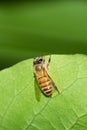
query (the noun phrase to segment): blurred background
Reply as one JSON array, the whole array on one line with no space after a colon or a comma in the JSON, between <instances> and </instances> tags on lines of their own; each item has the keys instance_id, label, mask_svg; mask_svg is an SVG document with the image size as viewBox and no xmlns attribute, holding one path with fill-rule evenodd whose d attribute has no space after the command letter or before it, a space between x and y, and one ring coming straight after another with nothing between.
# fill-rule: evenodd
<instances>
[{"instance_id":1,"label":"blurred background","mask_svg":"<svg viewBox=\"0 0 87 130\"><path fill-rule=\"evenodd\" d=\"M41 55L52 54L74 54L78 53L83 54L87 54L87 2L83 0L67 0L69 1L63 0L34 0L30 0L22 1L24 0L10 1L2 1L4 0L0 1L0 70L8 67L22 60L24 60L28 58L37 56Z\"/></svg>"}]
</instances>

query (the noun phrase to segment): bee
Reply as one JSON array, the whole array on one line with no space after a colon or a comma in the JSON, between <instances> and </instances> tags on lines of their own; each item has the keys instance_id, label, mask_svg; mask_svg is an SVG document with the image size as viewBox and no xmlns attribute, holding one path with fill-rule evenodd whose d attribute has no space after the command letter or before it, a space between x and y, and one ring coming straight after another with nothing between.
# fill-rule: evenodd
<instances>
[{"instance_id":1,"label":"bee","mask_svg":"<svg viewBox=\"0 0 87 130\"><path fill-rule=\"evenodd\" d=\"M42 93L47 97L51 97L52 95L53 87L59 94L59 91L56 86L54 82L50 76L49 76L48 72L48 68L51 61L51 56L49 56L49 59L47 64L45 61L45 57L43 56L39 57L34 58L33 64L34 68L34 76L35 80L39 87Z\"/></svg>"}]
</instances>

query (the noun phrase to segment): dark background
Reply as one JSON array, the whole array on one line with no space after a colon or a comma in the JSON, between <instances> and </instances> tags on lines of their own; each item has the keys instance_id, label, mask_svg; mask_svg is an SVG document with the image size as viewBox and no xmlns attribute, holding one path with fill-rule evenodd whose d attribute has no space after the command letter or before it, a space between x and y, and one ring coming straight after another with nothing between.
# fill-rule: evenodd
<instances>
[{"instance_id":1,"label":"dark background","mask_svg":"<svg viewBox=\"0 0 87 130\"><path fill-rule=\"evenodd\" d=\"M78 0L76 1L72 0L64 1L56 0L53 2L50 0L43 1L41 0L26 0L25 2L20 0L13 1L9 0L11 1L0 1L0 69L2 69L12 65L22 60L24 60L28 58L37 56L41 55L52 54L74 54L78 53L83 54L87 54L87 2L85 1Z\"/></svg>"}]
</instances>

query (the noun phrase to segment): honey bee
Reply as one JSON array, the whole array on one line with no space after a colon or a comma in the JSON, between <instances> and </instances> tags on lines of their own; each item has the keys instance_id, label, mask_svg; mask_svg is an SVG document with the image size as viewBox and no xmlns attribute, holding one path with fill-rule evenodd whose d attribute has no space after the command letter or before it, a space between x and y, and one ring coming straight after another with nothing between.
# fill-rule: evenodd
<instances>
[{"instance_id":1,"label":"honey bee","mask_svg":"<svg viewBox=\"0 0 87 130\"><path fill-rule=\"evenodd\" d=\"M53 87L59 94L59 91L56 86L54 82L50 76L49 76L48 72L48 68L51 61L51 56L49 56L49 59L47 64L45 61L45 57L43 56L39 57L34 58L33 64L34 68L34 76L35 80L39 87L41 91L45 96L50 97L52 96Z\"/></svg>"}]
</instances>

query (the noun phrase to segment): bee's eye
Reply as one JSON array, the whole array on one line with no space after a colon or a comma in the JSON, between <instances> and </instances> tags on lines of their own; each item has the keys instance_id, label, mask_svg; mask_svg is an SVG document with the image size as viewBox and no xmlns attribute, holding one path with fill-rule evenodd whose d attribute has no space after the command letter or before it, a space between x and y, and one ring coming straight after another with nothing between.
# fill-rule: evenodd
<instances>
[{"instance_id":1,"label":"bee's eye","mask_svg":"<svg viewBox=\"0 0 87 130\"><path fill-rule=\"evenodd\" d=\"M39 59L38 62L41 63L42 61L42 59Z\"/></svg>"}]
</instances>

